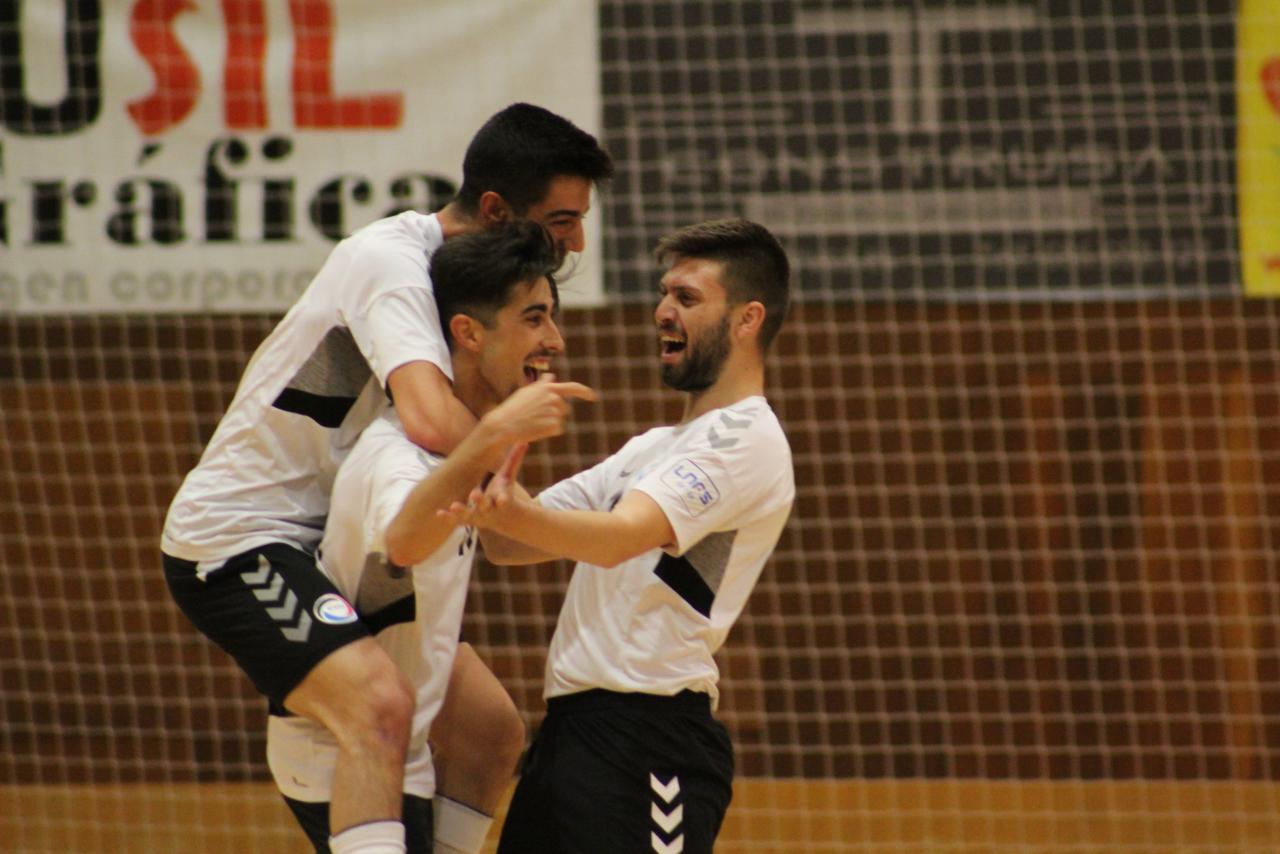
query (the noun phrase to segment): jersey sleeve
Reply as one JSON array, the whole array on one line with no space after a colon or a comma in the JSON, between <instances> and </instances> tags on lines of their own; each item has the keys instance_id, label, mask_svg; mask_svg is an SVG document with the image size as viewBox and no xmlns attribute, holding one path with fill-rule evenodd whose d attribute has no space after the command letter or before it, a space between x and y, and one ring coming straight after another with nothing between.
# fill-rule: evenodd
<instances>
[{"instance_id":1,"label":"jersey sleeve","mask_svg":"<svg viewBox=\"0 0 1280 854\"><path fill-rule=\"evenodd\" d=\"M749 430L732 444L714 433L666 458L633 487L651 497L664 512L676 536L675 556L681 555L710 533L738 528L752 519L772 512L783 504L789 505L794 497L789 448L782 435L760 430Z\"/></svg>"},{"instance_id":2,"label":"jersey sleeve","mask_svg":"<svg viewBox=\"0 0 1280 854\"><path fill-rule=\"evenodd\" d=\"M370 492L365 521L365 540L375 552L386 554L385 536L388 528L404 504L411 491L435 469L436 459L405 439L383 448L374 458L374 468L369 483Z\"/></svg>"},{"instance_id":3,"label":"jersey sleeve","mask_svg":"<svg viewBox=\"0 0 1280 854\"><path fill-rule=\"evenodd\" d=\"M384 389L389 375L397 368L412 361L426 361L436 365L452 381L451 361L427 271L427 261L423 252L388 242L371 242L356 253L351 262L352 304L347 320L354 339Z\"/></svg>"},{"instance_id":4,"label":"jersey sleeve","mask_svg":"<svg viewBox=\"0 0 1280 854\"><path fill-rule=\"evenodd\" d=\"M607 475L607 469L612 457L592 467L560 481L537 495L536 500L545 507L557 510L607 510L600 497L601 487Z\"/></svg>"}]
</instances>

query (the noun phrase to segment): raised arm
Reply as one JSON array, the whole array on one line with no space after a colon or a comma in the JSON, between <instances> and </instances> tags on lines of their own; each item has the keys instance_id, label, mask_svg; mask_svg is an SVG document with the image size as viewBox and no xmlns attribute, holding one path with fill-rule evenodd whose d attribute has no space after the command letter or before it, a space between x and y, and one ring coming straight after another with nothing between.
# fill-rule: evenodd
<instances>
[{"instance_id":1,"label":"raised arm","mask_svg":"<svg viewBox=\"0 0 1280 854\"><path fill-rule=\"evenodd\" d=\"M454 395L451 383L438 366L426 361L414 361L396 368L388 377L388 386L401 422L410 440L421 447L442 455L452 454L476 424L475 416Z\"/></svg>"},{"instance_id":2,"label":"raised arm","mask_svg":"<svg viewBox=\"0 0 1280 854\"><path fill-rule=\"evenodd\" d=\"M521 443L512 447L488 483L473 489L467 504L455 502L457 514L466 514L481 505L505 504L514 497L529 500L529 494L517 481L518 471L528 449L528 443ZM543 562L555 559L560 556L538 550L498 533L491 529L479 528L479 536L487 561L499 565L520 565ZM451 510L440 510L439 515L449 517Z\"/></svg>"},{"instance_id":3,"label":"raised arm","mask_svg":"<svg viewBox=\"0 0 1280 854\"><path fill-rule=\"evenodd\" d=\"M489 472L498 468L507 449L514 444L531 442L561 434L569 411L568 398L595 399L595 392L579 383L539 382L519 390L480 420L436 470L412 490L386 532L387 558L398 566L411 566L421 561L437 549L457 522L439 515L437 511L466 496L469 490Z\"/></svg>"}]
</instances>

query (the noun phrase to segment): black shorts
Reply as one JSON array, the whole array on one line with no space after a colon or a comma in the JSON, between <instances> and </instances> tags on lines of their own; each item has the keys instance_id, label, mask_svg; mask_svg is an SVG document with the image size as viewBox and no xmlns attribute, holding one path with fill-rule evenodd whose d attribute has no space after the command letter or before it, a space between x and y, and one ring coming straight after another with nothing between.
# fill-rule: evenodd
<instances>
[{"instance_id":1,"label":"black shorts","mask_svg":"<svg viewBox=\"0 0 1280 854\"><path fill-rule=\"evenodd\" d=\"M406 854L433 854L433 801L405 793L402 799L402 820L405 826ZM329 802L304 802L284 797L285 801L314 847L317 854L330 854L329 840Z\"/></svg>"},{"instance_id":2,"label":"black shorts","mask_svg":"<svg viewBox=\"0 0 1280 854\"><path fill-rule=\"evenodd\" d=\"M525 854L529 852L646 852L681 849L687 854L710 853L732 796L733 750L726 730L711 714L708 695L686 691L674 697L593 691L550 699L546 717L527 755L501 834L499 854Z\"/></svg>"},{"instance_id":3,"label":"black shorts","mask_svg":"<svg viewBox=\"0 0 1280 854\"><path fill-rule=\"evenodd\" d=\"M312 556L287 544L272 544L237 555L201 580L197 575L195 563L163 555L164 572L172 597L197 628L233 657L261 693L270 699L274 710L282 712L284 699L329 653L371 634L365 624L356 617L355 611L316 564Z\"/></svg>"}]
</instances>

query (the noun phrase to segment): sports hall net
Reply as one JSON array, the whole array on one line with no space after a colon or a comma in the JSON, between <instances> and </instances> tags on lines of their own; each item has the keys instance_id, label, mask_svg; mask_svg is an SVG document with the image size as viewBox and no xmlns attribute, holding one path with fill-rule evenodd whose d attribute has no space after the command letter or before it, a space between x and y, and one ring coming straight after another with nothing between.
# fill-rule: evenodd
<instances>
[{"instance_id":1,"label":"sports hall net","mask_svg":"<svg viewBox=\"0 0 1280 854\"><path fill-rule=\"evenodd\" d=\"M796 305L774 353L769 395L792 440L799 496L787 531L722 655L724 719L738 748L738 790L717 850L764 852L1264 852L1280 847L1280 599L1275 559L1280 508L1280 317L1272 300L1244 296L1250 248L1280 229L1256 194L1280 165L1248 173L1280 140L1262 132L1280 117L1280 59L1257 53L1258 33L1280 33L1272 3L1156 0L820 0L651 2L606 0L598 5L602 137L621 167L599 206L607 305L565 312L569 352L560 372L602 390L606 403L579 409L568 435L532 453L525 472L535 487L595 462L637 431L679 414L677 401L659 387L650 314L656 270L648 251L663 232L702 218L745 214L772 227L795 261ZM0 314L0 851L304 850L267 780L263 757L264 706L229 661L189 628L165 593L156 544L166 504L227 405L246 359L277 318L270 314L100 314ZM569 572L564 564L506 571L478 564L464 630L537 726L544 652ZM75 187L13 186L0 170L0 284L8 248L58 234L17 230L19 204L44 229L81 203ZM18 13L0 10L6 138L26 120L74 122L93 98L73 98L35 118L14 101ZM67 21L92 21L99 3L67 3ZM80 173L91 177L96 151L82 151Z\"/></svg>"}]
</instances>

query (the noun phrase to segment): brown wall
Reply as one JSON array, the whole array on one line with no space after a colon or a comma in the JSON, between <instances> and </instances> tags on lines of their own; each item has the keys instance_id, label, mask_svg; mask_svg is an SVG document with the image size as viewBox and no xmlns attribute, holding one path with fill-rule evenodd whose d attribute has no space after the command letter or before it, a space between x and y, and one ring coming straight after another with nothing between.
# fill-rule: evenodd
<instances>
[{"instance_id":1,"label":"brown wall","mask_svg":"<svg viewBox=\"0 0 1280 854\"><path fill-rule=\"evenodd\" d=\"M799 495L789 529L726 650L723 713L740 747L739 769L747 775L1153 778L1276 778L1280 776L1276 644L1280 618L1273 545L1280 531L1280 411L1277 308L1267 301L1091 305L804 305L797 308L777 348L770 395L792 439ZM0 320L0 696L0 781L230 780L260 777L262 708L235 668L185 625L160 581L156 543L165 506L228 401L243 362L271 325L268 317ZM647 307L570 311L564 319L571 351L562 372L601 388L605 404L580 408L571 433L531 458L525 474L536 486L600 458L638 430L678 414L676 399L659 390ZM505 570L478 566L466 630L537 723L542 658L568 568Z\"/></svg>"}]
</instances>

